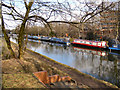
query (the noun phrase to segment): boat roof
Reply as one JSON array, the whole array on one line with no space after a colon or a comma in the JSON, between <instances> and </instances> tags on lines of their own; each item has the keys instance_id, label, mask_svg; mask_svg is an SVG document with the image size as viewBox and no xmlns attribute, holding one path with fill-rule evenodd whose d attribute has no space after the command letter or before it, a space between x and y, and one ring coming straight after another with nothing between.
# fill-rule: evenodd
<instances>
[{"instance_id":1,"label":"boat roof","mask_svg":"<svg viewBox=\"0 0 120 90\"><path fill-rule=\"evenodd\" d=\"M104 41L98 41L88 40L78 39L74 39L78 41L83 41L94 42L106 42Z\"/></svg>"},{"instance_id":2,"label":"boat roof","mask_svg":"<svg viewBox=\"0 0 120 90\"><path fill-rule=\"evenodd\" d=\"M64 39L53 37L51 39L63 40Z\"/></svg>"}]
</instances>

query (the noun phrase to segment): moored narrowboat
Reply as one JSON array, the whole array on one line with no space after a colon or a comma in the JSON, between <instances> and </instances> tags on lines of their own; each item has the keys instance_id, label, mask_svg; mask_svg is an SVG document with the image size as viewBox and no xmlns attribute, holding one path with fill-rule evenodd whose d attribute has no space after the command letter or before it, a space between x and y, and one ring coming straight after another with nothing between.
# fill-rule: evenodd
<instances>
[{"instance_id":1,"label":"moored narrowboat","mask_svg":"<svg viewBox=\"0 0 120 90\"><path fill-rule=\"evenodd\" d=\"M109 49L111 51L115 51L119 53L120 53L120 42L118 40L114 39L112 41L112 46L109 46L108 50Z\"/></svg>"},{"instance_id":2,"label":"moored narrowboat","mask_svg":"<svg viewBox=\"0 0 120 90\"><path fill-rule=\"evenodd\" d=\"M62 44L64 44L68 46L70 43L71 42L64 40L66 39L55 38L57 37L52 37L50 40L50 42Z\"/></svg>"},{"instance_id":3,"label":"moored narrowboat","mask_svg":"<svg viewBox=\"0 0 120 90\"><path fill-rule=\"evenodd\" d=\"M112 45L114 46L107 48L111 51L109 52L113 51L119 53L120 53L120 45Z\"/></svg>"},{"instance_id":4,"label":"moored narrowboat","mask_svg":"<svg viewBox=\"0 0 120 90\"><path fill-rule=\"evenodd\" d=\"M105 41L95 41L87 40L79 39L75 39L72 43L73 46L84 46L89 48L100 49L107 49L107 42Z\"/></svg>"}]
</instances>

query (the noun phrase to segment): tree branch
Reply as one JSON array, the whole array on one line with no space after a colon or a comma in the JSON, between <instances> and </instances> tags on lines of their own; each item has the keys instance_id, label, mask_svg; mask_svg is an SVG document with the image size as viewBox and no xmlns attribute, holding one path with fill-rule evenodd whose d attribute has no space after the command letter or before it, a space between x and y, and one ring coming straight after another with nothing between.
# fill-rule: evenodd
<instances>
[{"instance_id":1,"label":"tree branch","mask_svg":"<svg viewBox=\"0 0 120 90\"><path fill-rule=\"evenodd\" d=\"M86 20L85 21L85 22L89 20L91 18L97 15L98 14L102 13L104 10L108 10L110 6L111 7L113 4L112 2L110 5L105 8L105 9L98 12L97 12Z\"/></svg>"},{"instance_id":2,"label":"tree branch","mask_svg":"<svg viewBox=\"0 0 120 90\"><path fill-rule=\"evenodd\" d=\"M28 6L27 5L26 0L24 0L24 3L27 10L28 10Z\"/></svg>"},{"instance_id":3,"label":"tree branch","mask_svg":"<svg viewBox=\"0 0 120 90\"><path fill-rule=\"evenodd\" d=\"M6 7L10 9L12 8L21 18L25 18L18 12L17 11L13 6L9 6L3 3L2 2L2 6Z\"/></svg>"},{"instance_id":4,"label":"tree branch","mask_svg":"<svg viewBox=\"0 0 120 90\"><path fill-rule=\"evenodd\" d=\"M78 22L74 22L62 21L48 21L48 23L62 23L75 24L81 24Z\"/></svg>"}]
</instances>

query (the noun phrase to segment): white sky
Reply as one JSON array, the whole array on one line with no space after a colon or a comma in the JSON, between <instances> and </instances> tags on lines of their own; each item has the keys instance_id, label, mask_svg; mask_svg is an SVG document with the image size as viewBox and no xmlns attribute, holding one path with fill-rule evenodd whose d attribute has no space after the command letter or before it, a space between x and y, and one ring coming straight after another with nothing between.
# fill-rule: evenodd
<instances>
[{"instance_id":1,"label":"white sky","mask_svg":"<svg viewBox=\"0 0 120 90\"><path fill-rule=\"evenodd\" d=\"M54 0L54 2L59 1L61 3L65 1L70 3L70 5L73 9L77 4L77 6L81 6L82 7L83 6L82 2L86 1L89 2L94 2L94 1L98 4L99 4L103 1L107 2L108 1L112 2L119 1L119 0ZM17 11L19 11L23 16L26 10L24 6L23 0L14 0L14 3L16 7ZM4 20L5 22L8 26L5 27L9 29L14 29L19 23L20 25L20 22L16 22L8 20ZM56 16L57 18L52 17L51 20L57 19L55 20L63 19L59 16ZM37 0L40 1L44 1L42 2L48 1L49 2L53 2L53 0ZM75 10L76 11L74 11L71 13L80 14L80 12L79 12ZM11 17L7 16L4 15L4 18L11 19ZM9 4L8 1L10 0L4 0L2 1ZM80 1L82 3L81 4L77 2L78 1ZM1 8L4 10L5 10L5 8ZM69 17L68 19L70 19Z\"/></svg>"}]
</instances>

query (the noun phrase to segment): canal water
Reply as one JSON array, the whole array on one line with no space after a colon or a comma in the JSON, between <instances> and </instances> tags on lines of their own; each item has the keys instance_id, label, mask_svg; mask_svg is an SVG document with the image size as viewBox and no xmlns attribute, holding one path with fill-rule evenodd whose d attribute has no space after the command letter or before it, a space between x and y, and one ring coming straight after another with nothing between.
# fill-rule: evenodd
<instances>
[{"instance_id":1,"label":"canal water","mask_svg":"<svg viewBox=\"0 0 120 90\"><path fill-rule=\"evenodd\" d=\"M91 49L80 48L71 46L67 47L61 44L57 44L53 43L44 42L33 40L29 40L27 46L27 48L51 58L59 62L67 65L77 69L78 70L82 72L90 75L98 79L107 81L116 85L119 87L120 87L120 54L111 52L103 51L89 50ZM14 39L10 39L14 42L16 42L16 40Z\"/></svg>"}]
</instances>

